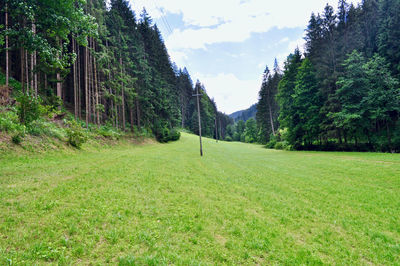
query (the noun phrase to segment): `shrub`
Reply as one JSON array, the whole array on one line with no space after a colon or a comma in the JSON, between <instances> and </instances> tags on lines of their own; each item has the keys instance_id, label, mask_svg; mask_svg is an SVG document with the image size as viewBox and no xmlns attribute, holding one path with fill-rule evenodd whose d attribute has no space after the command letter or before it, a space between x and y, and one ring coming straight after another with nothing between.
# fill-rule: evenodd
<instances>
[{"instance_id":1,"label":"shrub","mask_svg":"<svg viewBox=\"0 0 400 266\"><path fill-rule=\"evenodd\" d=\"M41 104L40 106L41 101L40 98L36 98L32 96L25 94L20 94L16 99L18 103L17 108L17 113L21 124L28 125L32 122L38 119L41 115Z\"/></svg>"},{"instance_id":2,"label":"shrub","mask_svg":"<svg viewBox=\"0 0 400 266\"><path fill-rule=\"evenodd\" d=\"M292 150L292 146L287 143L289 142L285 141L279 141L281 142L276 142L276 145L275 143L274 149L281 150Z\"/></svg>"},{"instance_id":3,"label":"shrub","mask_svg":"<svg viewBox=\"0 0 400 266\"><path fill-rule=\"evenodd\" d=\"M19 132L18 133L12 136L12 141L13 143L18 145L22 142L25 135L23 134L25 133Z\"/></svg>"},{"instance_id":4,"label":"shrub","mask_svg":"<svg viewBox=\"0 0 400 266\"><path fill-rule=\"evenodd\" d=\"M169 140L172 141L176 141L180 139L181 134L177 129L173 129L170 131L170 135Z\"/></svg>"},{"instance_id":5,"label":"shrub","mask_svg":"<svg viewBox=\"0 0 400 266\"><path fill-rule=\"evenodd\" d=\"M168 122L164 121L158 121L155 123L154 130L154 134L158 142L165 143L169 141L174 141L179 140L180 136L180 132L176 129L169 129Z\"/></svg>"},{"instance_id":6,"label":"shrub","mask_svg":"<svg viewBox=\"0 0 400 266\"><path fill-rule=\"evenodd\" d=\"M154 133L157 140L158 141L162 143L168 142L170 133L168 125L169 124L165 121L157 121L154 126Z\"/></svg>"},{"instance_id":7,"label":"shrub","mask_svg":"<svg viewBox=\"0 0 400 266\"><path fill-rule=\"evenodd\" d=\"M37 120L32 122L27 128L29 134L36 136L43 136L43 135L57 138L61 140L65 138L65 129L61 128L54 123L47 121L43 119L39 119Z\"/></svg>"},{"instance_id":8,"label":"shrub","mask_svg":"<svg viewBox=\"0 0 400 266\"><path fill-rule=\"evenodd\" d=\"M225 137L225 141L231 142L232 141L233 141L231 137L229 135Z\"/></svg>"},{"instance_id":9,"label":"shrub","mask_svg":"<svg viewBox=\"0 0 400 266\"><path fill-rule=\"evenodd\" d=\"M11 132L25 132L25 126L24 126L19 123L19 119L15 108L9 108L11 109L4 110L0 110L0 131Z\"/></svg>"},{"instance_id":10,"label":"shrub","mask_svg":"<svg viewBox=\"0 0 400 266\"><path fill-rule=\"evenodd\" d=\"M103 125L105 126L101 126L96 130L97 134L98 134L106 138L114 139L118 139L121 137L121 133L118 132L118 130L110 125Z\"/></svg>"},{"instance_id":11,"label":"shrub","mask_svg":"<svg viewBox=\"0 0 400 266\"><path fill-rule=\"evenodd\" d=\"M68 126L69 126L66 130L68 139L68 143L74 147L80 149L82 145L83 144L87 141L87 137L83 129L75 120L72 120L68 122Z\"/></svg>"}]
</instances>

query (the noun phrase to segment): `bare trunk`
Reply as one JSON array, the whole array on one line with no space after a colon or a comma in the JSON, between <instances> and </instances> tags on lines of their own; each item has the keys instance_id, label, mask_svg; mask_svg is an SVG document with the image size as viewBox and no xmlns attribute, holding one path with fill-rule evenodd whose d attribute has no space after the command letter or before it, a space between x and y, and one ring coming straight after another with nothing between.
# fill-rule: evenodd
<instances>
[{"instance_id":1,"label":"bare trunk","mask_svg":"<svg viewBox=\"0 0 400 266\"><path fill-rule=\"evenodd\" d=\"M6 64L6 77L5 84L8 88L9 82L9 59L8 42L9 40L8 33L7 31L5 38L5 42ZM6 2L5 11L5 30L8 31L8 6Z\"/></svg>"},{"instance_id":2,"label":"bare trunk","mask_svg":"<svg viewBox=\"0 0 400 266\"><path fill-rule=\"evenodd\" d=\"M182 102L181 109L181 117L182 115L181 124L182 130L184 127L184 116L185 118L184 110L184 106ZM183 100L182 101L183 103Z\"/></svg>"},{"instance_id":3,"label":"bare trunk","mask_svg":"<svg viewBox=\"0 0 400 266\"><path fill-rule=\"evenodd\" d=\"M48 84L47 79L47 74L45 74L44 79L44 88L47 93L47 87L48 86L47 82Z\"/></svg>"},{"instance_id":4,"label":"bare trunk","mask_svg":"<svg viewBox=\"0 0 400 266\"><path fill-rule=\"evenodd\" d=\"M388 140L389 152L392 152L392 144L390 131L389 126L389 122L386 122L387 138Z\"/></svg>"},{"instance_id":5,"label":"bare trunk","mask_svg":"<svg viewBox=\"0 0 400 266\"><path fill-rule=\"evenodd\" d=\"M73 82L74 100L74 110L75 118L78 118L78 106L77 89L77 60L79 59L76 59L73 65ZM75 55L76 53L76 49L75 45L76 45L74 38L72 36L72 51Z\"/></svg>"},{"instance_id":6,"label":"bare trunk","mask_svg":"<svg viewBox=\"0 0 400 266\"><path fill-rule=\"evenodd\" d=\"M34 61L34 57L32 52L30 55L30 85L32 86L30 86L33 92L32 94L34 94L34 78L33 73Z\"/></svg>"},{"instance_id":7,"label":"bare trunk","mask_svg":"<svg viewBox=\"0 0 400 266\"><path fill-rule=\"evenodd\" d=\"M97 125L100 125L100 118L98 104L99 106L99 96L98 83L97 78L98 78L97 74L96 59L94 56L94 77L95 93L96 103L95 107L96 111ZM95 43L94 45L94 50L95 48Z\"/></svg>"},{"instance_id":8,"label":"bare trunk","mask_svg":"<svg viewBox=\"0 0 400 266\"><path fill-rule=\"evenodd\" d=\"M88 49L89 48L85 47L85 58L84 72L85 90L85 110L86 122L86 126L88 129L89 119L89 103L88 84Z\"/></svg>"},{"instance_id":9,"label":"bare trunk","mask_svg":"<svg viewBox=\"0 0 400 266\"><path fill-rule=\"evenodd\" d=\"M221 124L221 120L219 118L219 139L223 139L222 130Z\"/></svg>"},{"instance_id":10,"label":"bare trunk","mask_svg":"<svg viewBox=\"0 0 400 266\"><path fill-rule=\"evenodd\" d=\"M81 98L81 57L79 45L77 46L75 40L75 43L77 51L77 79L78 81L77 86L78 84L77 93L78 115L81 119L82 112L82 108L81 103L82 103Z\"/></svg>"},{"instance_id":11,"label":"bare trunk","mask_svg":"<svg viewBox=\"0 0 400 266\"><path fill-rule=\"evenodd\" d=\"M218 141L218 136L217 121L217 115L215 118L215 137L217 143Z\"/></svg>"},{"instance_id":12,"label":"bare trunk","mask_svg":"<svg viewBox=\"0 0 400 266\"><path fill-rule=\"evenodd\" d=\"M62 88L61 77L60 72L57 72L56 76L57 82L57 96L62 99ZM62 43L61 41L58 41L61 48ZM60 57L63 55L58 54L58 57Z\"/></svg>"},{"instance_id":13,"label":"bare trunk","mask_svg":"<svg viewBox=\"0 0 400 266\"><path fill-rule=\"evenodd\" d=\"M125 125L126 121L125 120L125 107L124 90L124 85L122 80L121 83L121 89L122 105L122 126L124 131L126 130ZM121 78L123 74L123 72L122 57L120 55L120 60L121 74Z\"/></svg>"},{"instance_id":14,"label":"bare trunk","mask_svg":"<svg viewBox=\"0 0 400 266\"><path fill-rule=\"evenodd\" d=\"M20 50L20 55L21 63L20 61L21 73L21 80L20 80L22 88L22 92L24 93L26 92L25 83L25 72L24 74L25 66L24 68L25 61L24 56L25 58L25 52L23 47L21 47Z\"/></svg>"},{"instance_id":15,"label":"bare trunk","mask_svg":"<svg viewBox=\"0 0 400 266\"><path fill-rule=\"evenodd\" d=\"M114 107L114 102L112 98L110 98L110 107L111 113L110 111L112 122L113 120L113 126L115 126L115 123L113 119L112 120ZM111 71L110 71L108 73L108 79L110 82L111 78ZM109 88L109 92L112 97L113 93L111 86ZM106 40L106 46L107 52L109 47L108 44L108 40ZM108 69L110 70L110 64L109 60L107 60Z\"/></svg>"},{"instance_id":16,"label":"bare trunk","mask_svg":"<svg viewBox=\"0 0 400 266\"><path fill-rule=\"evenodd\" d=\"M89 118L89 122L92 122L92 102L93 104L92 97L92 58L91 54L90 49L88 49L88 102ZM89 48L91 47L91 40L89 37Z\"/></svg>"},{"instance_id":17,"label":"bare trunk","mask_svg":"<svg viewBox=\"0 0 400 266\"><path fill-rule=\"evenodd\" d=\"M130 117L131 131L134 132L134 122L133 119L134 121L133 110L132 108L129 108Z\"/></svg>"},{"instance_id":18,"label":"bare trunk","mask_svg":"<svg viewBox=\"0 0 400 266\"><path fill-rule=\"evenodd\" d=\"M274 136L275 136L275 132L273 119L272 112L271 104L269 102L268 106L269 108L269 112L271 127L272 131Z\"/></svg>"},{"instance_id":19,"label":"bare trunk","mask_svg":"<svg viewBox=\"0 0 400 266\"><path fill-rule=\"evenodd\" d=\"M136 109L137 123L138 128L142 127L141 126L141 124L140 120L141 122L140 108L139 104L138 95L135 100Z\"/></svg>"},{"instance_id":20,"label":"bare trunk","mask_svg":"<svg viewBox=\"0 0 400 266\"><path fill-rule=\"evenodd\" d=\"M30 92L29 87L29 75L28 60L28 54L26 49L25 51L25 56L24 54L25 63L24 61L25 65L25 75L26 80L27 94L31 93Z\"/></svg>"}]
</instances>

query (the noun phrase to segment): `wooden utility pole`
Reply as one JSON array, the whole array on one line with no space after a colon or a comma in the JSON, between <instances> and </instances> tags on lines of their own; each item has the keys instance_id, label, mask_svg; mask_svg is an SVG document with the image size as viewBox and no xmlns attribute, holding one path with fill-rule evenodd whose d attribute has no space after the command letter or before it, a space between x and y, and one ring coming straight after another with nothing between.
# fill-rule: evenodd
<instances>
[{"instance_id":1,"label":"wooden utility pole","mask_svg":"<svg viewBox=\"0 0 400 266\"><path fill-rule=\"evenodd\" d=\"M197 98L197 104L198 116L199 132L200 148L200 155L203 156L202 141L201 126L201 122L200 107L199 96L202 96L199 93L198 86L196 86L196 94L192 96L196 96Z\"/></svg>"}]
</instances>

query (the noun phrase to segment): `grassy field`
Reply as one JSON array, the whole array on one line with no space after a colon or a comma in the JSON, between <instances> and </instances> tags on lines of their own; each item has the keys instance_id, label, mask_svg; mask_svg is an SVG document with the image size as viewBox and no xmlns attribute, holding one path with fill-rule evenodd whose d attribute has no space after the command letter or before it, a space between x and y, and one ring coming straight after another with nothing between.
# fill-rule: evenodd
<instances>
[{"instance_id":1,"label":"grassy field","mask_svg":"<svg viewBox=\"0 0 400 266\"><path fill-rule=\"evenodd\" d=\"M218 142L206 139L204 143L205 157L199 158L198 137L184 133L180 141L168 144L120 145L116 147L97 149L88 147L82 151L67 151L20 155L0 154L0 264L43 264L47 263L70 264L101 264L108 263L125 265L142 264L303 264L400 264L400 155L369 153L344 153L292 152L268 150L257 145Z\"/></svg>"}]
</instances>

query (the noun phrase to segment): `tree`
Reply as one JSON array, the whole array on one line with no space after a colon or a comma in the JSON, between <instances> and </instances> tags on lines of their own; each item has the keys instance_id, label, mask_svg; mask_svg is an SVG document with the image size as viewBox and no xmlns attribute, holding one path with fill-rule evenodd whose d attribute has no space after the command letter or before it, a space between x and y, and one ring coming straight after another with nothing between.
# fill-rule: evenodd
<instances>
[{"instance_id":1,"label":"tree","mask_svg":"<svg viewBox=\"0 0 400 266\"><path fill-rule=\"evenodd\" d=\"M311 145L314 140L318 139L319 133L320 116L319 111L321 107L321 100L319 95L317 83L315 74L315 70L310 60L307 57L302 63L298 70L293 98L293 113L291 127L288 128L289 132L289 139L291 143L300 145L304 143L305 144Z\"/></svg>"},{"instance_id":2,"label":"tree","mask_svg":"<svg viewBox=\"0 0 400 266\"><path fill-rule=\"evenodd\" d=\"M387 145L390 151L393 149L392 142L392 133L399 118L400 108L400 88L399 81L392 77L389 69L389 65L386 60L378 55L375 55L371 60L364 65L364 69L369 85L368 92L362 103L365 112L368 118L372 121L374 121L378 131L385 131L387 139Z\"/></svg>"},{"instance_id":3,"label":"tree","mask_svg":"<svg viewBox=\"0 0 400 266\"><path fill-rule=\"evenodd\" d=\"M337 81L338 89L336 95L342 105L339 111L331 114L336 127L344 129L345 135L345 141L347 142L346 134L350 134L354 139L356 144L358 143L358 139L363 135L369 135L369 122L364 115L364 112L362 102L368 91L368 81L364 69L365 59L362 54L357 51L353 51L345 61L343 65L345 70L343 76L339 78L338 83Z\"/></svg>"},{"instance_id":4,"label":"tree","mask_svg":"<svg viewBox=\"0 0 400 266\"><path fill-rule=\"evenodd\" d=\"M245 142L249 143L253 143L257 141L257 125L255 119L251 118L250 119L246 121L245 126L244 134L245 138Z\"/></svg>"}]
</instances>

